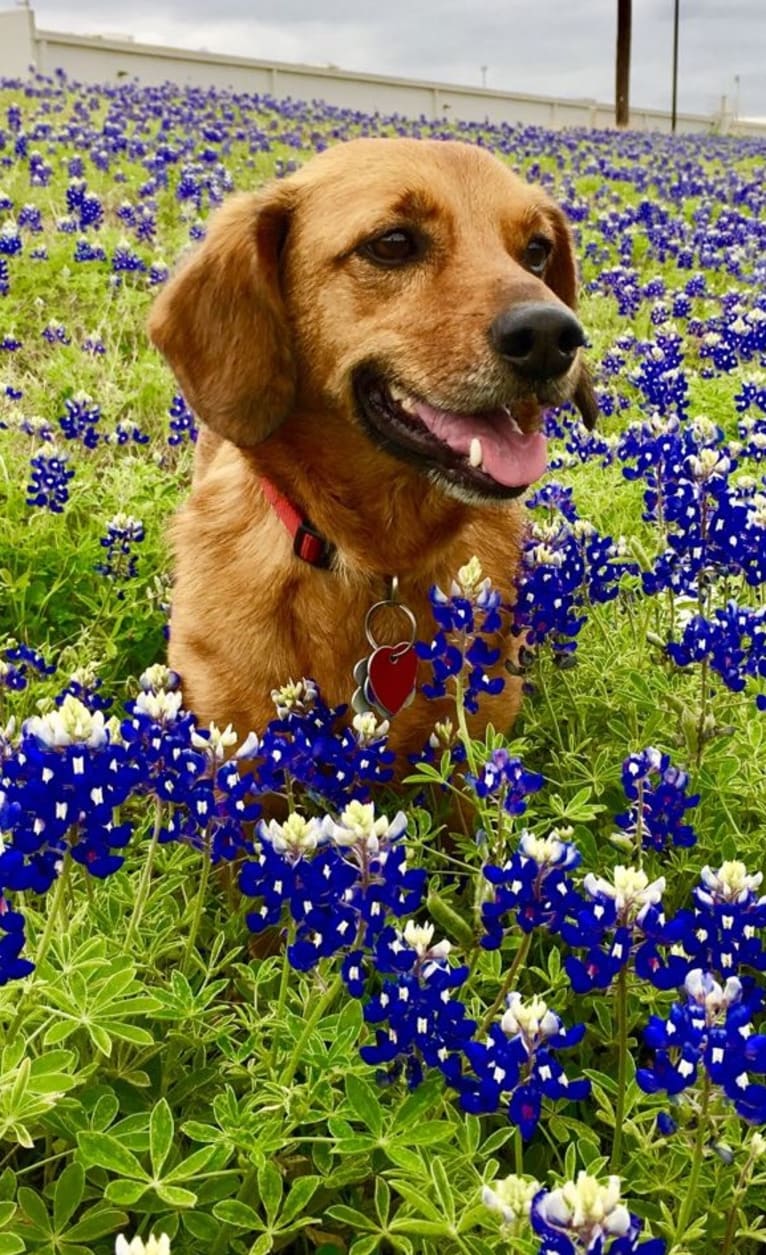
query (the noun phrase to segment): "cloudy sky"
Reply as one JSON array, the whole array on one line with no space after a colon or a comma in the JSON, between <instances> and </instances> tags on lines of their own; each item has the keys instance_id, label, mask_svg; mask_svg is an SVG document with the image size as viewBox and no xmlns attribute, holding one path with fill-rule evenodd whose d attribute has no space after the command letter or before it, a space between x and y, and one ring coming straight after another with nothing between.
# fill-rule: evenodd
<instances>
[{"instance_id":1,"label":"cloudy sky","mask_svg":"<svg viewBox=\"0 0 766 1255\"><path fill-rule=\"evenodd\" d=\"M480 86L484 65L488 88L612 101L617 0L213 0L135 0L122 4L91 0L32 0L38 27L80 32L130 34L137 40L271 59L335 65L345 68ZM718 110L724 93L743 116L766 116L766 0L680 0L681 20L679 110L709 114ZM631 95L634 105L670 107L673 0L638 0L634 3Z\"/></svg>"}]
</instances>

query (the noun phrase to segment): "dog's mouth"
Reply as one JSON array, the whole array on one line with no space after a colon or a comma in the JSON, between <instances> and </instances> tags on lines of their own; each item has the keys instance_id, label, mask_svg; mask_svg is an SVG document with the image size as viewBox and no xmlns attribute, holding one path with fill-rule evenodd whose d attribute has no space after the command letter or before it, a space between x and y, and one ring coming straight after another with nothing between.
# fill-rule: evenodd
<instances>
[{"instance_id":1,"label":"dog's mouth","mask_svg":"<svg viewBox=\"0 0 766 1255\"><path fill-rule=\"evenodd\" d=\"M539 429L523 431L509 407L468 414L441 409L416 396L397 383L386 381L377 371L363 367L354 377L354 388L359 414L369 435L385 450L436 473L450 484L484 497L515 497L544 474L547 462L547 441Z\"/></svg>"}]
</instances>

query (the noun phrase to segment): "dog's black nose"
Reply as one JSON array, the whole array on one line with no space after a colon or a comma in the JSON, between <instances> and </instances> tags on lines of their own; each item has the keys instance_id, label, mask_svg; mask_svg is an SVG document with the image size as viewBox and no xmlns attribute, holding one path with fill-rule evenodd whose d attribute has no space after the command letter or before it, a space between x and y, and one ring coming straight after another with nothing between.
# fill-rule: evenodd
<instances>
[{"instance_id":1,"label":"dog's black nose","mask_svg":"<svg viewBox=\"0 0 766 1255\"><path fill-rule=\"evenodd\" d=\"M585 334L576 317L564 306L545 302L528 302L509 308L496 317L490 327L490 336L494 347L526 379L537 381L556 378L565 373L573 363L577 349L585 344Z\"/></svg>"}]
</instances>

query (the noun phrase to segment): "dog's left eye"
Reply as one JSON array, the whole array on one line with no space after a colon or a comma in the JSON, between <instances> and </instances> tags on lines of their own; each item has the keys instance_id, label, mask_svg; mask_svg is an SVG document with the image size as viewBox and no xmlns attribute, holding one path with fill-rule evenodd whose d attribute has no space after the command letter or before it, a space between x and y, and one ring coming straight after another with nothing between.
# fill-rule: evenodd
<instances>
[{"instance_id":1,"label":"dog's left eye","mask_svg":"<svg viewBox=\"0 0 766 1255\"><path fill-rule=\"evenodd\" d=\"M526 268L535 274L543 274L552 248L551 242L542 237L536 237L529 241L525 249L523 261Z\"/></svg>"},{"instance_id":2,"label":"dog's left eye","mask_svg":"<svg viewBox=\"0 0 766 1255\"><path fill-rule=\"evenodd\" d=\"M403 228L395 228L362 245L360 252L374 261L381 265L391 267L403 265L418 258L422 252L421 243L414 233Z\"/></svg>"}]
</instances>

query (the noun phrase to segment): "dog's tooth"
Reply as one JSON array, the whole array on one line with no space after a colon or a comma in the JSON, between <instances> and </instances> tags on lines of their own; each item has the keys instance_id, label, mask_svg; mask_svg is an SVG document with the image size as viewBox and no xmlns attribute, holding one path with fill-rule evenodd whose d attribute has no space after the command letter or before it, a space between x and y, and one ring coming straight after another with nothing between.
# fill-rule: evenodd
<instances>
[{"instance_id":1,"label":"dog's tooth","mask_svg":"<svg viewBox=\"0 0 766 1255\"><path fill-rule=\"evenodd\" d=\"M483 459L483 452L481 442L477 436L471 439L469 454L469 462L472 467L477 468L481 466Z\"/></svg>"}]
</instances>

